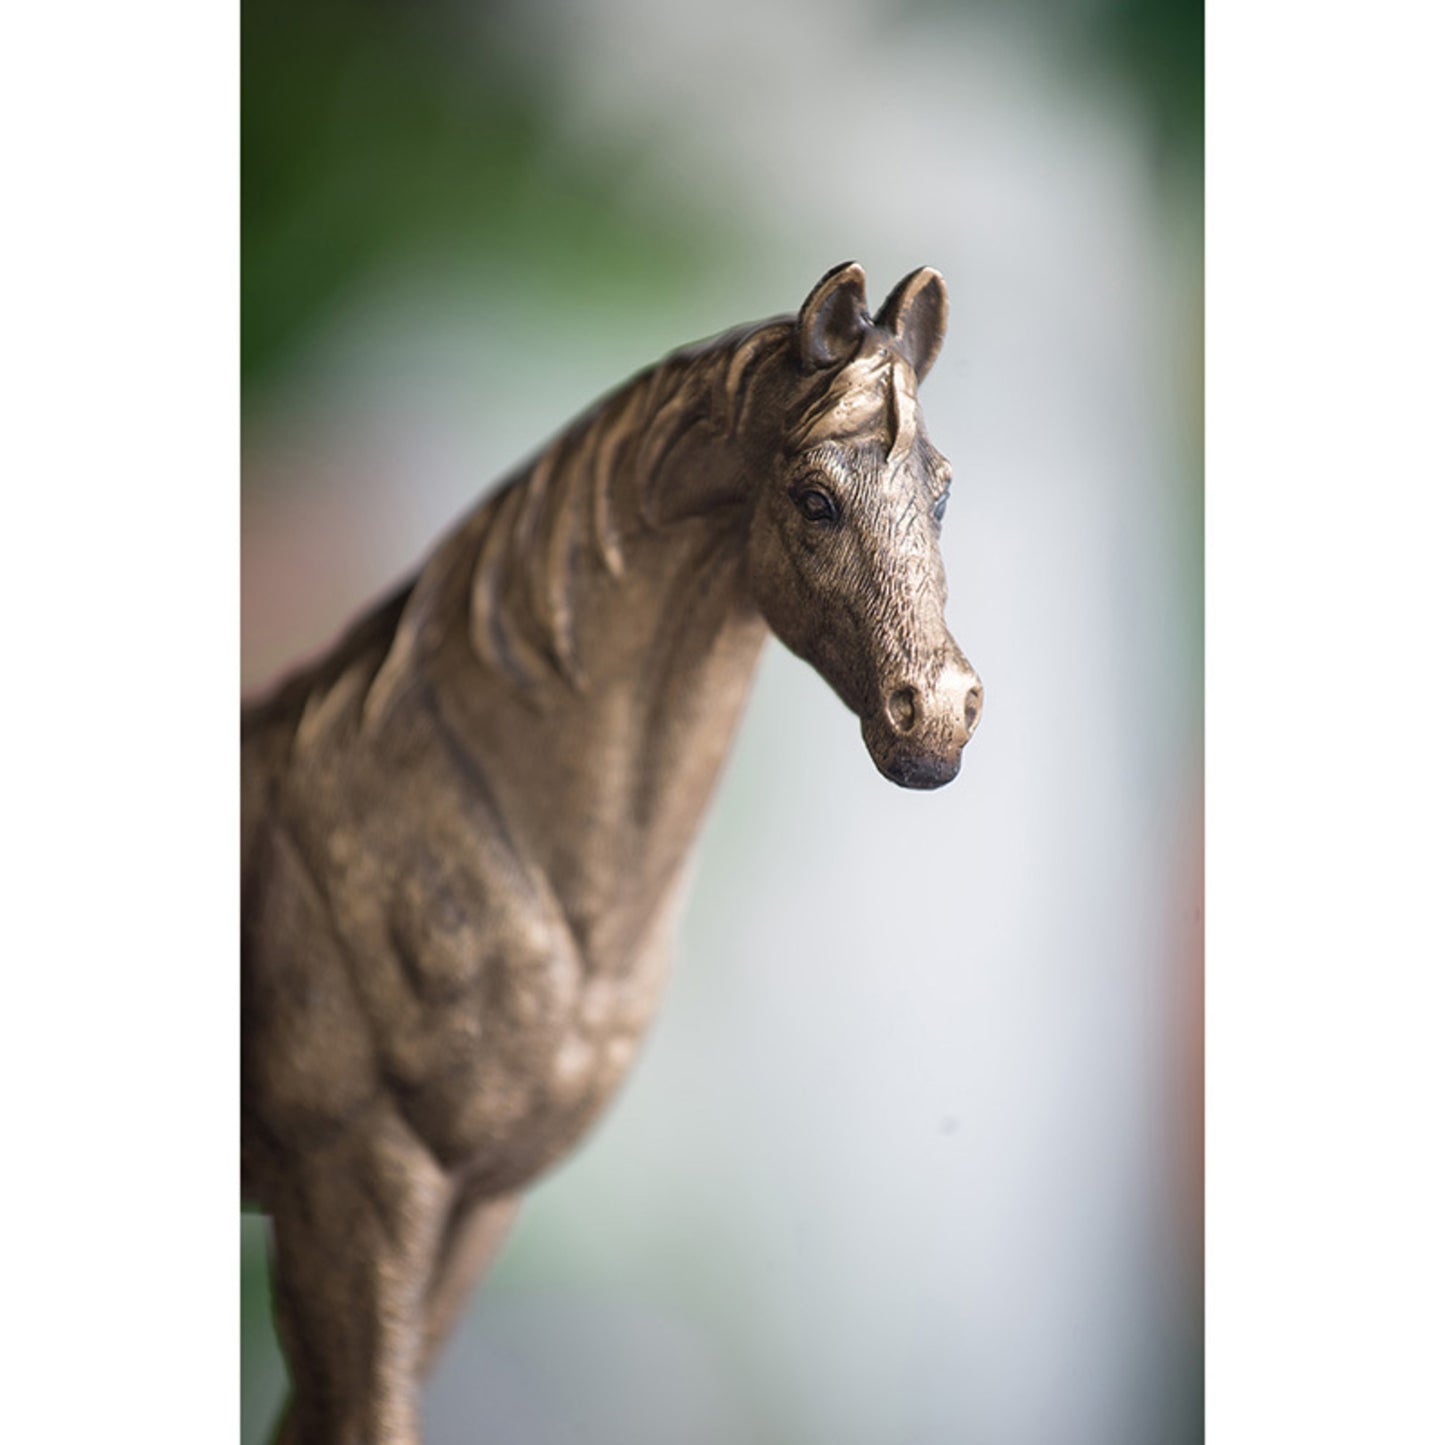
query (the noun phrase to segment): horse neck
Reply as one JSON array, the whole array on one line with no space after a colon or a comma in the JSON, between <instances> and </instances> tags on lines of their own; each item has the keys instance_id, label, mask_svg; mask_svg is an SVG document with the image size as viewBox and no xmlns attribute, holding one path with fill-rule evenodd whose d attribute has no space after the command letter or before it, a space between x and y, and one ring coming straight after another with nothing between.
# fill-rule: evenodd
<instances>
[{"instance_id":1,"label":"horse neck","mask_svg":"<svg viewBox=\"0 0 1445 1445\"><path fill-rule=\"evenodd\" d=\"M736 431L718 423L718 375L729 355L667 363L601 405L468 523L467 566L440 566L441 577L466 577L465 625L428 671L480 765L486 769L518 846L547 878L584 945L603 964L624 952L672 891L735 732L766 630L747 593L744 562L750 483Z\"/></svg>"}]
</instances>

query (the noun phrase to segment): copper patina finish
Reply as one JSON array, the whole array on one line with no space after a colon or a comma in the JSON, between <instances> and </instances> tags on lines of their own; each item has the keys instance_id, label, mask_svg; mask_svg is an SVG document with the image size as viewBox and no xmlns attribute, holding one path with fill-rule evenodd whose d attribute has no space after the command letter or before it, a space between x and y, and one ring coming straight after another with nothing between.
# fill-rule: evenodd
<instances>
[{"instance_id":1,"label":"copper patina finish","mask_svg":"<svg viewBox=\"0 0 1445 1445\"><path fill-rule=\"evenodd\" d=\"M739 329L671 356L600 402L454 528L414 576L316 662L243 711L243 1194L271 1216L277 1321L294 1388L278 1439L334 1445L419 1440L417 1390L533 1179L572 1148L618 1087L660 1000L681 870L731 741L767 630L816 668L857 716L874 764L896 784L931 789L954 778L981 705L980 682L944 624L945 581L937 544L950 469L926 437L915 395L943 340L948 302L941 276L925 267L903 279L872 318L860 266L846 263L820 280L796 316Z\"/></svg>"}]
</instances>

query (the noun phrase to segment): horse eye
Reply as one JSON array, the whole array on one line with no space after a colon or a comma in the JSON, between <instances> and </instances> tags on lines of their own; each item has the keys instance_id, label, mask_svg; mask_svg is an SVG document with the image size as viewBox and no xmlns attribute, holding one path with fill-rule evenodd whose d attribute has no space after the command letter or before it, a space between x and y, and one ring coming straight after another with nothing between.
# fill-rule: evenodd
<instances>
[{"instance_id":1,"label":"horse eye","mask_svg":"<svg viewBox=\"0 0 1445 1445\"><path fill-rule=\"evenodd\" d=\"M935 504L933 510L933 516L936 522L942 523L949 499L949 492L945 491L939 498Z\"/></svg>"},{"instance_id":2,"label":"horse eye","mask_svg":"<svg viewBox=\"0 0 1445 1445\"><path fill-rule=\"evenodd\" d=\"M830 494L815 488L809 488L796 494L793 501L806 519L812 522L834 522L838 520L838 511L837 506Z\"/></svg>"}]
</instances>

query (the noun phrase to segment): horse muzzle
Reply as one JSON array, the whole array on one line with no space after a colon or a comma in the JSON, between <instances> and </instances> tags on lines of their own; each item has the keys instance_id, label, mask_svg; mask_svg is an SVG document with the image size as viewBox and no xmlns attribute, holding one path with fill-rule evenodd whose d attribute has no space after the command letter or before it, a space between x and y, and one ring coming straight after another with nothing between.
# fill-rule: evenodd
<instances>
[{"instance_id":1,"label":"horse muzzle","mask_svg":"<svg viewBox=\"0 0 1445 1445\"><path fill-rule=\"evenodd\" d=\"M935 789L952 781L960 770L963 750L977 725L982 705L982 685L970 665L960 655L947 663L931 686L920 687L901 680L884 689L882 704L862 717L862 736L876 766L885 777L899 786L915 789Z\"/></svg>"}]
</instances>

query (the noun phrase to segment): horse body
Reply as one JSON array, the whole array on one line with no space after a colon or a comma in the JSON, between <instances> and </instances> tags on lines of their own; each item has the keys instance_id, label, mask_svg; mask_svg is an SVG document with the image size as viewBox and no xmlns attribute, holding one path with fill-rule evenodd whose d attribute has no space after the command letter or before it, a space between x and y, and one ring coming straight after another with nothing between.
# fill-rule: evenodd
<instances>
[{"instance_id":1,"label":"horse body","mask_svg":"<svg viewBox=\"0 0 1445 1445\"><path fill-rule=\"evenodd\" d=\"M682 868L733 736L768 625L816 664L860 715L875 762L896 781L931 786L951 775L977 709L977 685L951 638L922 647L895 624L919 605L907 589L931 584L941 620L941 576L913 505L888 503L889 486L931 496L938 479L893 375L912 347L909 381L932 361L901 313L876 327L863 311L857 267L830 272L795 322L766 324L671 358L604 401L459 525L407 586L365 618L329 655L243 714L243 1188L272 1215L279 1324L294 1383L284 1440L415 1441L415 1388L510 1220L520 1190L574 1144L620 1084L660 1000ZM791 483L787 559L759 499L759 478L787 463L829 489L852 444L889 519L888 577L866 581L883 543L808 529L813 503ZM861 663L836 636L862 627L856 616L816 635L788 607L824 614L831 605L808 560L822 546L838 553L828 568L872 589L875 642ZM847 365L860 366L870 397L887 371L893 401L858 409Z\"/></svg>"}]
</instances>

